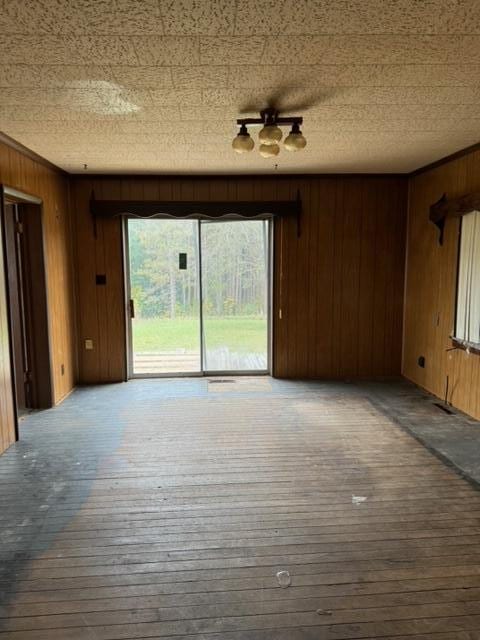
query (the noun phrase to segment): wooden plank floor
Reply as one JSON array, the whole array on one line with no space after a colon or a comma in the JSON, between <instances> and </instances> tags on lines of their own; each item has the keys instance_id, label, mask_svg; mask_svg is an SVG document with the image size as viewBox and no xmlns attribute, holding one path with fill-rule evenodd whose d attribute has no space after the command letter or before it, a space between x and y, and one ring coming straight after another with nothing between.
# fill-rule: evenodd
<instances>
[{"instance_id":1,"label":"wooden plank floor","mask_svg":"<svg viewBox=\"0 0 480 640\"><path fill-rule=\"evenodd\" d=\"M30 416L21 423L22 441L0 458L2 530L0 640L108 640L142 638L201 640L334 640L363 638L425 640L474 640L480 637L480 493L395 424L352 385L282 382L265 379L243 378L227 385L204 380L149 380L78 390L58 408ZM288 570L292 584L282 589L275 574Z\"/></svg>"}]
</instances>

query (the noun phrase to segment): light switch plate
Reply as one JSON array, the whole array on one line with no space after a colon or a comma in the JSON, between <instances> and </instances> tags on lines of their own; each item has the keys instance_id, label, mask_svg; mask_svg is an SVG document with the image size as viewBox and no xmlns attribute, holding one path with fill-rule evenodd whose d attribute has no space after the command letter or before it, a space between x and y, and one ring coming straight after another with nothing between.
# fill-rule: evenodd
<instances>
[{"instance_id":1,"label":"light switch plate","mask_svg":"<svg viewBox=\"0 0 480 640\"><path fill-rule=\"evenodd\" d=\"M88 350L93 350L94 346L93 345L93 340L91 339L86 339L85 342L85 349Z\"/></svg>"}]
</instances>

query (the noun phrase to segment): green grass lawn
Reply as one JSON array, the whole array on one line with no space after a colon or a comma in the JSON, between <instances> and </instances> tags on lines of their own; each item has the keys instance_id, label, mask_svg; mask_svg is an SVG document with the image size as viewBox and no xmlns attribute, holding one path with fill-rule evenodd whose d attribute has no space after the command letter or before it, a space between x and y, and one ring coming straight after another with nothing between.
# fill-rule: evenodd
<instances>
[{"instance_id":1,"label":"green grass lawn","mask_svg":"<svg viewBox=\"0 0 480 640\"><path fill-rule=\"evenodd\" d=\"M199 350L199 318L187 317L180 317L173 320L167 318L145 319L136 318L133 322L133 345L135 353L150 352L173 351L177 349L185 349L189 351ZM267 318L238 316L206 316L204 320L205 341L209 350L227 345L231 350L241 353L251 352L256 353L266 352L267 346Z\"/></svg>"}]
</instances>

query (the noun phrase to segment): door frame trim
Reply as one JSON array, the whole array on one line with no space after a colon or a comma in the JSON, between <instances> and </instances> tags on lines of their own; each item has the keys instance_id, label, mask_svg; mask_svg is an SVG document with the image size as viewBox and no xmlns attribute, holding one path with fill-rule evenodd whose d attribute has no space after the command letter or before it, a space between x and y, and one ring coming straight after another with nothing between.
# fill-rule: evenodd
<instances>
[{"instance_id":1,"label":"door frame trim","mask_svg":"<svg viewBox=\"0 0 480 640\"><path fill-rule=\"evenodd\" d=\"M202 376L205 375L205 360L206 362L205 343L204 318L203 299L203 290L202 265L203 261L202 250L202 242L201 221L200 218L197 222L198 253L198 275L199 297L199 311L200 333L200 372Z\"/></svg>"},{"instance_id":2,"label":"door frame trim","mask_svg":"<svg viewBox=\"0 0 480 640\"><path fill-rule=\"evenodd\" d=\"M29 204L42 205L43 203L42 199L36 196L23 192L12 187L6 185L2 185L4 201L11 201L9 202L4 202L7 204L11 203L14 204L22 204L20 203Z\"/></svg>"},{"instance_id":3,"label":"door frame trim","mask_svg":"<svg viewBox=\"0 0 480 640\"><path fill-rule=\"evenodd\" d=\"M133 361L132 322L130 308L131 290L130 267L129 239L128 226L128 221L129 217L125 216L122 221L123 262L124 266L123 270L124 274L124 303L125 321L126 343L126 380L130 379L134 377L133 370Z\"/></svg>"},{"instance_id":4,"label":"door frame trim","mask_svg":"<svg viewBox=\"0 0 480 640\"><path fill-rule=\"evenodd\" d=\"M2 244L2 254L3 260L0 266L0 275L4 280L4 287L6 296L6 308L8 339L8 347L10 374L11 400L13 409L14 433L15 442L19 440L19 419L16 395L16 383L12 334L11 306L10 299L11 294L9 284L7 265L7 253L5 221L5 207L6 203L5 192L5 187L2 185L0 189L0 241Z\"/></svg>"},{"instance_id":5,"label":"door frame trim","mask_svg":"<svg viewBox=\"0 0 480 640\"><path fill-rule=\"evenodd\" d=\"M40 218L40 233L39 237L42 263L43 261L42 277L44 285L46 314L45 318L46 322L45 330L48 371L44 374L49 378L49 389L48 408L54 407L54 389L51 332L50 304L48 286L44 216L44 204L42 198L2 183L0 183L0 223L2 230L4 257L3 271L6 282L7 304L8 336L12 386L12 395L14 411L15 432L16 440L19 441L19 420L16 396L16 387L19 383L15 371L12 335L12 323L10 297L12 293L9 287L8 279L5 228L5 206L9 204L25 205L38 207L38 214ZM45 397L45 406L48 401Z\"/></svg>"}]
</instances>

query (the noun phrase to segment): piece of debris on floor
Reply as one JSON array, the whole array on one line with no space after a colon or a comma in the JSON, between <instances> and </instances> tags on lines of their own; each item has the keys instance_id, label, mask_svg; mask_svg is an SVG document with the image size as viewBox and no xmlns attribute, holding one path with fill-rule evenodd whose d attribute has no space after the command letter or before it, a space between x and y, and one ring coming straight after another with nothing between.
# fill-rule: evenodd
<instances>
[{"instance_id":1,"label":"piece of debris on floor","mask_svg":"<svg viewBox=\"0 0 480 640\"><path fill-rule=\"evenodd\" d=\"M285 588L286 588L291 585L291 578L289 572L285 570L277 572L276 576L280 587Z\"/></svg>"}]
</instances>

